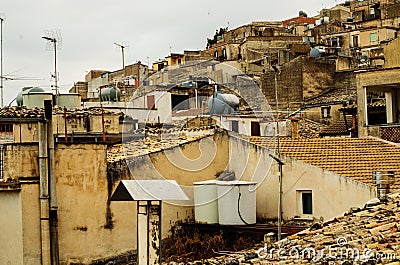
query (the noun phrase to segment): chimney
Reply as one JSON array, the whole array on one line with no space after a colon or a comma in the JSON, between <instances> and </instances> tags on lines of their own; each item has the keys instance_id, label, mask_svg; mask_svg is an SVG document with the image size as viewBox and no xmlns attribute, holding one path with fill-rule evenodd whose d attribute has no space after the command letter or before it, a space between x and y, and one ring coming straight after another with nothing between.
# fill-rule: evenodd
<instances>
[{"instance_id":1,"label":"chimney","mask_svg":"<svg viewBox=\"0 0 400 265\"><path fill-rule=\"evenodd\" d=\"M291 135L293 139L299 138L299 130L298 125L299 119L297 118L290 118L291 124Z\"/></svg>"},{"instance_id":2,"label":"chimney","mask_svg":"<svg viewBox=\"0 0 400 265\"><path fill-rule=\"evenodd\" d=\"M377 194L378 198L385 198L390 192L390 188L394 183L395 178L394 176L394 172L392 171L376 171L372 172L372 183L377 185Z\"/></svg>"}]
</instances>

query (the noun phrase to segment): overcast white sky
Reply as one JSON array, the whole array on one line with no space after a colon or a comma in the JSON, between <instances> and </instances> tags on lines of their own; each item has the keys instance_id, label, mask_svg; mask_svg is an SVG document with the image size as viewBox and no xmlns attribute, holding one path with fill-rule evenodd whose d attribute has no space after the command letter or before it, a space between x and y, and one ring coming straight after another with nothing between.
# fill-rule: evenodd
<instances>
[{"instance_id":1,"label":"overcast white sky","mask_svg":"<svg viewBox=\"0 0 400 265\"><path fill-rule=\"evenodd\" d=\"M326 0L309 0L305 1L293 0L278 1L274 0L205 0L201 1L179 0L146 0L142 1L124 0L109 1L75 0L34 0L2 0L0 6L0 15L5 18L3 25L3 74L7 77L40 79L23 81L9 80L4 81L5 98L4 103L8 104L24 86L39 86L50 89L50 75L54 70L54 53L46 48L46 41L41 38L47 30L58 29L62 38L62 47L57 53L57 64L59 75L59 85L62 90L69 89L76 81L83 81L88 70L97 69L113 71L122 68L121 50L113 42L124 43L129 47L125 50L125 65L132 64L139 60L143 63L153 62L168 55L170 51L175 52L204 49L207 37L212 37L216 29L228 26L232 28L254 21L282 20L297 16L300 9L310 16L316 15L322 8L330 7L344 1Z\"/></svg>"}]
</instances>

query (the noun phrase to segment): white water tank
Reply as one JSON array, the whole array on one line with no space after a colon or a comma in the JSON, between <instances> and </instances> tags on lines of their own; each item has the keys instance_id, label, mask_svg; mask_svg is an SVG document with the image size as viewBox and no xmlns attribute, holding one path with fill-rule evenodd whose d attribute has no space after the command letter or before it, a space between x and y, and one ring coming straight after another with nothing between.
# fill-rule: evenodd
<instances>
[{"instance_id":1,"label":"white water tank","mask_svg":"<svg viewBox=\"0 0 400 265\"><path fill-rule=\"evenodd\" d=\"M218 207L218 217L220 225L235 225L256 224L256 182L238 181L218 181L217 185Z\"/></svg>"},{"instance_id":2,"label":"white water tank","mask_svg":"<svg viewBox=\"0 0 400 265\"><path fill-rule=\"evenodd\" d=\"M194 182L194 192L195 214L195 221L199 223L215 224L219 224L218 213L218 203L217 186L218 180L207 180L209 181Z\"/></svg>"}]
</instances>

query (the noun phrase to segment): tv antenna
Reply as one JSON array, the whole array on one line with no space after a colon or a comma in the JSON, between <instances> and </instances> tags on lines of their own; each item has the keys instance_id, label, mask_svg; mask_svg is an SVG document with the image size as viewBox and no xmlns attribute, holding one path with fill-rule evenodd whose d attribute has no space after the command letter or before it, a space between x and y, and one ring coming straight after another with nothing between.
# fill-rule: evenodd
<instances>
[{"instance_id":1,"label":"tv antenna","mask_svg":"<svg viewBox=\"0 0 400 265\"><path fill-rule=\"evenodd\" d=\"M121 48L122 56L122 79L121 77L122 85L122 91L125 92L125 75L126 77L125 70L125 48L129 47L128 46L126 42L122 42L118 43L117 42L113 43L118 47Z\"/></svg>"},{"instance_id":2,"label":"tv antenna","mask_svg":"<svg viewBox=\"0 0 400 265\"><path fill-rule=\"evenodd\" d=\"M47 50L53 50L54 52L54 74L51 74L51 77L54 78L54 84L56 95L56 104L58 107L59 103L59 90L58 83L57 62L57 50L60 50L62 45L62 41L61 34L59 30L54 29L52 30L46 30L44 36L41 37L47 41Z\"/></svg>"},{"instance_id":3,"label":"tv antenna","mask_svg":"<svg viewBox=\"0 0 400 265\"><path fill-rule=\"evenodd\" d=\"M3 23L5 19L4 14L0 13L0 57L1 55L0 64L0 83L1 101L1 109L4 105L4 93L3 78L4 80L3 73Z\"/></svg>"}]
</instances>

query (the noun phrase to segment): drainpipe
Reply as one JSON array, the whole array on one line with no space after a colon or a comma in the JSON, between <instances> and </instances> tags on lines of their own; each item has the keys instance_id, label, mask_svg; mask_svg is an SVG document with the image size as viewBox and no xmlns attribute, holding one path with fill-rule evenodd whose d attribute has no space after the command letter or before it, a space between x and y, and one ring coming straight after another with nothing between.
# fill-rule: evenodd
<instances>
[{"instance_id":1,"label":"drainpipe","mask_svg":"<svg viewBox=\"0 0 400 265\"><path fill-rule=\"evenodd\" d=\"M48 152L48 156L49 182L48 184L50 196L49 214L50 234L50 240L51 244L50 248L51 252L51 265L59 265L59 256L58 233L58 209L56 195L56 189L55 166L54 143L54 137L52 119L52 102L49 100L45 100L45 115L47 123L47 134Z\"/></svg>"},{"instance_id":2,"label":"drainpipe","mask_svg":"<svg viewBox=\"0 0 400 265\"><path fill-rule=\"evenodd\" d=\"M48 180L48 163L47 140L46 127L47 127L45 122L38 122L39 130L39 157L40 191L40 221L41 243L41 265L51 265L50 242L50 235L49 212L49 203Z\"/></svg>"}]
</instances>

